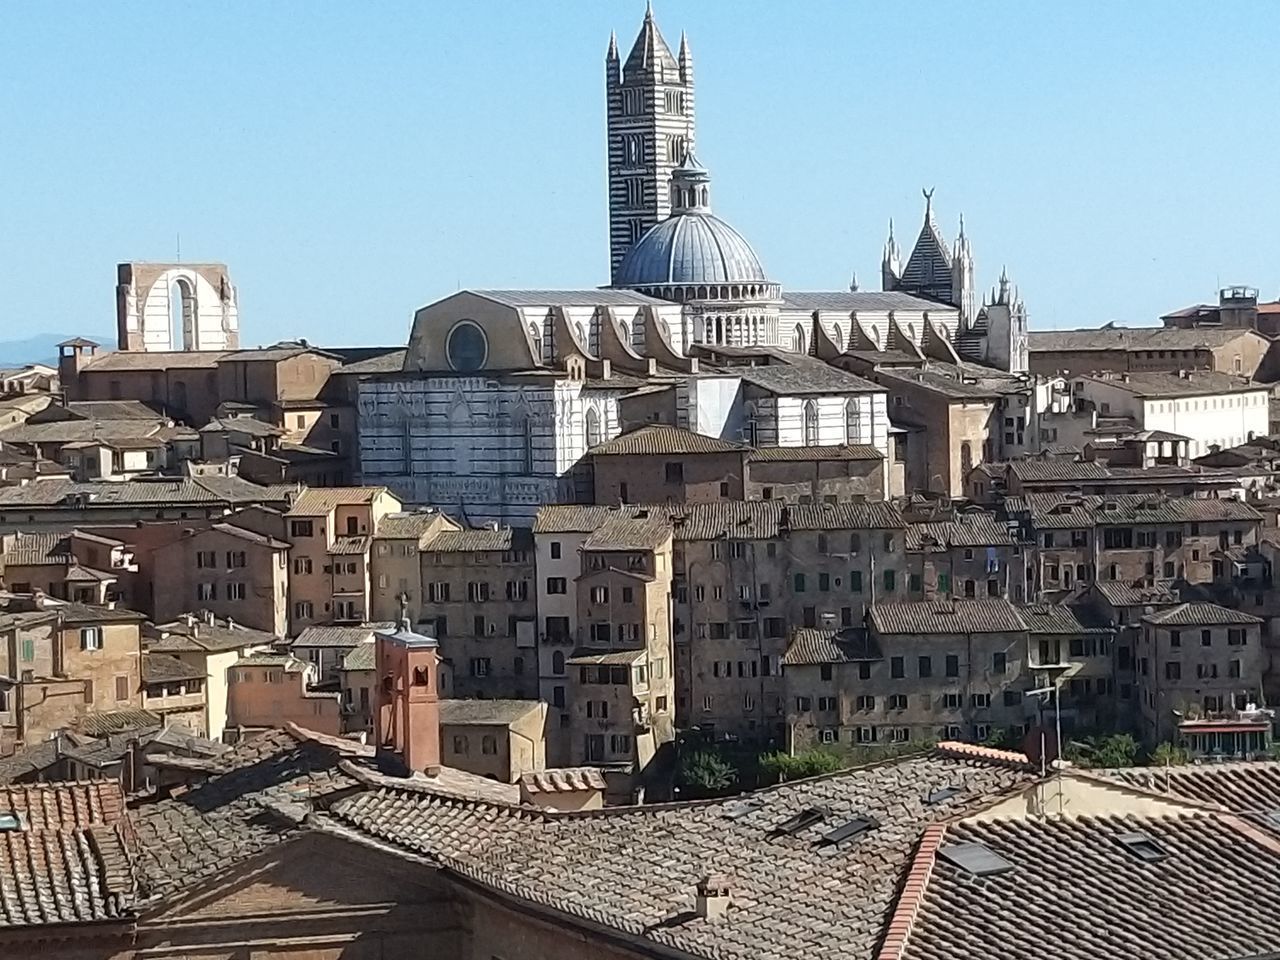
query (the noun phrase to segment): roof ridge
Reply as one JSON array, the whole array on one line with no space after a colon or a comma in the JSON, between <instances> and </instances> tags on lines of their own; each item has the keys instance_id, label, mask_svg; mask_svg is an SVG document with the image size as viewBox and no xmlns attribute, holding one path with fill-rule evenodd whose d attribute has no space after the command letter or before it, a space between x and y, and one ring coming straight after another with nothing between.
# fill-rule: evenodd
<instances>
[{"instance_id":1,"label":"roof ridge","mask_svg":"<svg viewBox=\"0 0 1280 960\"><path fill-rule=\"evenodd\" d=\"M937 852L945 838L948 823L932 823L925 827L907 870L887 925L884 939L876 955L876 960L899 960L903 955L914 924L921 908L936 859Z\"/></svg>"}]
</instances>

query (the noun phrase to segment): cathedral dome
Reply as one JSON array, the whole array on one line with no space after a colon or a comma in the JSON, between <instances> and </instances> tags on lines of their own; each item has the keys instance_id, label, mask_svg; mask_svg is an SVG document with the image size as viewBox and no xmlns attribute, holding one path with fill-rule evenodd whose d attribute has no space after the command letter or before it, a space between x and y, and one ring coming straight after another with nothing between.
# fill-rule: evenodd
<instances>
[{"instance_id":1,"label":"cathedral dome","mask_svg":"<svg viewBox=\"0 0 1280 960\"><path fill-rule=\"evenodd\" d=\"M764 271L757 256L747 241L733 228L709 212L686 211L674 215L652 227L628 252L621 263L615 285L625 287L647 287L664 285L745 283L767 282Z\"/></svg>"},{"instance_id":2,"label":"cathedral dome","mask_svg":"<svg viewBox=\"0 0 1280 960\"><path fill-rule=\"evenodd\" d=\"M689 151L681 165L672 172L671 187L672 215L647 230L627 253L618 268L613 286L630 288L665 296L669 287L678 299L774 299L778 293L777 286L769 281L753 248L735 229L711 213L709 197L709 174Z\"/></svg>"}]
</instances>

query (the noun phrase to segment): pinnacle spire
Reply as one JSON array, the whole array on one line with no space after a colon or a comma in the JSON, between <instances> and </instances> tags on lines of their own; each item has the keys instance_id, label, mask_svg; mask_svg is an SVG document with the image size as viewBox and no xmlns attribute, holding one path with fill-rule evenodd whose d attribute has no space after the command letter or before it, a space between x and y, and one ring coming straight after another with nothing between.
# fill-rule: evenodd
<instances>
[{"instance_id":1,"label":"pinnacle spire","mask_svg":"<svg viewBox=\"0 0 1280 960\"><path fill-rule=\"evenodd\" d=\"M652 3L648 1L644 19L639 33L626 62L625 69L628 73L634 69L643 70L656 69L660 72L664 70L676 71L678 66L658 28L653 15Z\"/></svg>"},{"instance_id":2,"label":"pinnacle spire","mask_svg":"<svg viewBox=\"0 0 1280 960\"><path fill-rule=\"evenodd\" d=\"M682 29L679 50L679 55L680 59L688 59L689 55L689 46L686 32Z\"/></svg>"},{"instance_id":3,"label":"pinnacle spire","mask_svg":"<svg viewBox=\"0 0 1280 960\"><path fill-rule=\"evenodd\" d=\"M964 216L962 212L959 217L959 229L958 240L965 240L965 231Z\"/></svg>"},{"instance_id":4,"label":"pinnacle spire","mask_svg":"<svg viewBox=\"0 0 1280 960\"><path fill-rule=\"evenodd\" d=\"M616 31L611 31L611 32L607 56L608 61L616 61L619 57L617 42Z\"/></svg>"},{"instance_id":5,"label":"pinnacle spire","mask_svg":"<svg viewBox=\"0 0 1280 960\"><path fill-rule=\"evenodd\" d=\"M654 17L652 4L652 0L646 0L646 5L645 22L652 22Z\"/></svg>"},{"instance_id":6,"label":"pinnacle spire","mask_svg":"<svg viewBox=\"0 0 1280 960\"><path fill-rule=\"evenodd\" d=\"M925 220L927 224L933 222L932 198L936 188L931 188L927 189L922 189L922 193L926 201Z\"/></svg>"}]
</instances>

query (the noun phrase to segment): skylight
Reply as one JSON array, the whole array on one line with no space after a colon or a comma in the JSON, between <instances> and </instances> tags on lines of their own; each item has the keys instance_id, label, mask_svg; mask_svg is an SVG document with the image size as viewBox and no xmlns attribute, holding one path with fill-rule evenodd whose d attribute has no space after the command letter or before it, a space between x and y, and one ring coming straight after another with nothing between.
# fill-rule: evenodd
<instances>
[{"instance_id":1,"label":"skylight","mask_svg":"<svg viewBox=\"0 0 1280 960\"><path fill-rule=\"evenodd\" d=\"M960 793L960 787L948 786L929 793L924 799L924 803L928 805L935 805L953 797Z\"/></svg>"},{"instance_id":2,"label":"skylight","mask_svg":"<svg viewBox=\"0 0 1280 960\"><path fill-rule=\"evenodd\" d=\"M819 841L820 844L832 846L837 845L854 838L879 825L871 818L854 818L823 834Z\"/></svg>"},{"instance_id":3,"label":"skylight","mask_svg":"<svg viewBox=\"0 0 1280 960\"><path fill-rule=\"evenodd\" d=\"M1147 834L1139 832L1122 833L1115 837L1116 841L1124 847L1137 858L1145 862L1153 862L1165 859L1168 855L1167 851L1153 838Z\"/></svg>"},{"instance_id":4,"label":"skylight","mask_svg":"<svg viewBox=\"0 0 1280 960\"><path fill-rule=\"evenodd\" d=\"M803 810L791 817L776 825L771 832L772 836L789 835L794 835L807 828L822 821L826 815L823 809L815 807L811 807Z\"/></svg>"},{"instance_id":5,"label":"skylight","mask_svg":"<svg viewBox=\"0 0 1280 960\"><path fill-rule=\"evenodd\" d=\"M21 830L21 818L17 813L10 811L0 812L0 832L9 832Z\"/></svg>"},{"instance_id":6,"label":"skylight","mask_svg":"<svg viewBox=\"0 0 1280 960\"><path fill-rule=\"evenodd\" d=\"M724 805L723 814L726 818L737 820L751 813L764 808L765 804L763 799L755 797L728 802Z\"/></svg>"},{"instance_id":7,"label":"skylight","mask_svg":"<svg viewBox=\"0 0 1280 960\"><path fill-rule=\"evenodd\" d=\"M991 876L1001 874L1013 869L1014 865L1002 856L983 844L965 842L945 845L938 849L938 856L952 865L975 876Z\"/></svg>"}]
</instances>

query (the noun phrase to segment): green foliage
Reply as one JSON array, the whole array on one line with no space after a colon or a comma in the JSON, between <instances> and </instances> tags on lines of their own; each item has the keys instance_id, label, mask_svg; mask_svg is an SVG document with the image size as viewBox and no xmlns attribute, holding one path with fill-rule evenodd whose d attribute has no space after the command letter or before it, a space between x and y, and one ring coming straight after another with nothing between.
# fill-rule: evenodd
<instances>
[{"instance_id":1,"label":"green foliage","mask_svg":"<svg viewBox=\"0 0 1280 960\"><path fill-rule=\"evenodd\" d=\"M1182 765L1189 762L1189 756L1186 750L1169 742L1161 742L1150 752L1147 762L1150 766L1163 766Z\"/></svg>"},{"instance_id":2,"label":"green foliage","mask_svg":"<svg viewBox=\"0 0 1280 960\"><path fill-rule=\"evenodd\" d=\"M1134 737L1129 734L1113 734L1071 741L1066 744L1064 752L1066 759L1082 767L1113 768L1134 765L1137 757L1139 746Z\"/></svg>"},{"instance_id":3,"label":"green foliage","mask_svg":"<svg viewBox=\"0 0 1280 960\"><path fill-rule=\"evenodd\" d=\"M701 798L718 796L731 792L737 777L737 770L718 752L710 748L700 748L680 757L676 779L682 795L687 798Z\"/></svg>"},{"instance_id":4,"label":"green foliage","mask_svg":"<svg viewBox=\"0 0 1280 960\"><path fill-rule=\"evenodd\" d=\"M983 745L994 748L1004 748L1008 746L1009 742L1009 736L1007 728L998 726L992 728L988 736Z\"/></svg>"},{"instance_id":5,"label":"green foliage","mask_svg":"<svg viewBox=\"0 0 1280 960\"><path fill-rule=\"evenodd\" d=\"M783 751L777 751L763 755L760 760L761 773L772 782L784 782L833 772L843 769L849 765L843 758L833 752L817 749L811 749L795 755L790 755Z\"/></svg>"}]
</instances>

